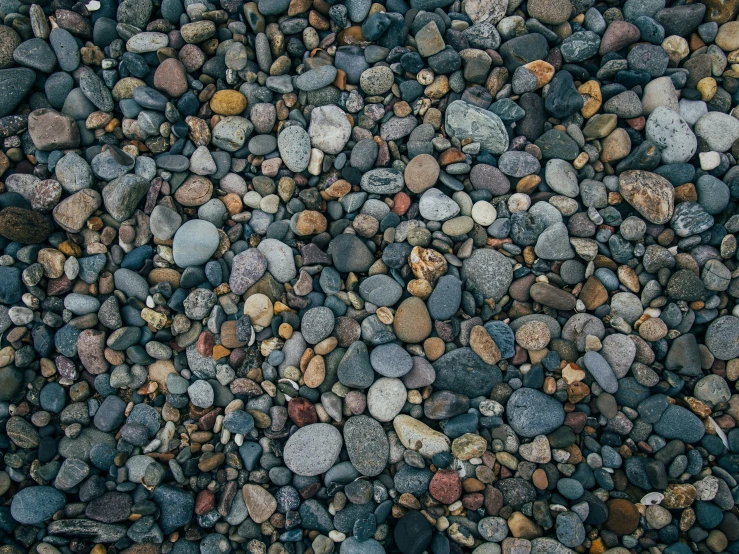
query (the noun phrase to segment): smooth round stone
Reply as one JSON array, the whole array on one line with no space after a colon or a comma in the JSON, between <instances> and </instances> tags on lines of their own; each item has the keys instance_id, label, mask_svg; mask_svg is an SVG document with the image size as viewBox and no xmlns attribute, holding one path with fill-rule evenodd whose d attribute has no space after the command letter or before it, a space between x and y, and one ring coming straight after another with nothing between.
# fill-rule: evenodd
<instances>
[{"instance_id":1,"label":"smooth round stone","mask_svg":"<svg viewBox=\"0 0 739 554\"><path fill-rule=\"evenodd\" d=\"M182 268L204 265L217 250L220 240L217 228L211 223L204 220L194 219L186 222L175 232L172 249L175 263Z\"/></svg>"},{"instance_id":2,"label":"smooth round stone","mask_svg":"<svg viewBox=\"0 0 739 554\"><path fill-rule=\"evenodd\" d=\"M311 139L307 132L301 127L296 125L292 125L284 129L279 135L277 139L277 145L282 159L285 164L291 171L298 172L304 171L309 165L311 154Z\"/></svg>"},{"instance_id":3,"label":"smooth round stone","mask_svg":"<svg viewBox=\"0 0 739 554\"><path fill-rule=\"evenodd\" d=\"M66 393L62 386L57 383L47 383L41 391L39 398L42 408L47 411L54 413L60 413L64 407L66 399Z\"/></svg>"},{"instance_id":4,"label":"smooth round stone","mask_svg":"<svg viewBox=\"0 0 739 554\"><path fill-rule=\"evenodd\" d=\"M314 69L310 70L298 76L295 82L297 88L303 91L314 91L330 85L335 80L337 73L336 67L329 65L324 65Z\"/></svg>"},{"instance_id":5,"label":"smooth round stone","mask_svg":"<svg viewBox=\"0 0 739 554\"><path fill-rule=\"evenodd\" d=\"M274 151L277 147L277 141L272 135L258 135L249 140L248 146L249 151L256 156L265 156Z\"/></svg>"},{"instance_id":6,"label":"smooth round stone","mask_svg":"<svg viewBox=\"0 0 739 554\"><path fill-rule=\"evenodd\" d=\"M292 250L288 245L276 239L268 238L260 242L258 248L267 259L267 268L269 272L278 282L283 283L289 281L295 277L297 273Z\"/></svg>"},{"instance_id":7,"label":"smooth round stone","mask_svg":"<svg viewBox=\"0 0 739 554\"><path fill-rule=\"evenodd\" d=\"M724 152L728 151L739 137L739 121L733 117L727 114L719 112L710 112L699 119L695 126L695 134L703 139L711 150L719 152Z\"/></svg>"},{"instance_id":8,"label":"smooth round stone","mask_svg":"<svg viewBox=\"0 0 739 554\"><path fill-rule=\"evenodd\" d=\"M206 380L197 380L189 386L187 391L191 401L194 405L200 408L208 408L213 405L214 399L214 391L212 386Z\"/></svg>"},{"instance_id":9,"label":"smooth round stone","mask_svg":"<svg viewBox=\"0 0 739 554\"><path fill-rule=\"evenodd\" d=\"M362 298L379 307L386 306L393 306L401 297L403 290L401 286L392 278L386 275L379 274L371 276L360 283L359 292Z\"/></svg>"},{"instance_id":10,"label":"smooth round stone","mask_svg":"<svg viewBox=\"0 0 739 554\"><path fill-rule=\"evenodd\" d=\"M237 410L226 414L223 420L223 427L232 433L244 435L250 432L254 427L254 419L248 412L241 410Z\"/></svg>"},{"instance_id":11,"label":"smooth round stone","mask_svg":"<svg viewBox=\"0 0 739 554\"><path fill-rule=\"evenodd\" d=\"M462 284L460 280L452 275L445 275L439 279L427 303L429 313L432 319L443 321L451 318L457 311L461 303L462 295Z\"/></svg>"},{"instance_id":12,"label":"smooth round stone","mask_svg":"<svg viewBox=\"0 0 739 554\"><path fill-rule=\"evenodd\" d=\"M366 416L360 415L348 419L343 430L346 449L353 466L363 475L370 476L379 475L384 469L387 463L390 450L390 446L384 431L376 419Z\"/></svg>"},{"instance_id":13,"label":"smooth round stone","mask_svg":"<svg viewBox=\"0 0 739 554\"><path fill-rule=\"evenodd\" d=\"M592 351L586 353L583 359L585 366L604 391L613 394L618 390L618 382L614 373L611 367L603 356L597 352Z\"/></svg>"},{"instance_id":14,"label":"smooth round stone","mask_svg":"<svg viewBox=\"0 0 739 554\"><path fill-rule=\"evenodd\" d=\"M370 362L374 370L381 375L388 377L400 377L411 371L412 367L412 360L410 354L399 345L392 343L387 343L375 347L370 354Z\"/></svg>"},{"instance_id":15,"label":"smooth round stone","mask_svg":"<svg viewBox=\"0 0 739 554\"><path fill-rule=\"evenodd\" d=\"M10 514L15 521L24 525L36 525L50 519L54 514L65 506L66 502L66 497L62 492L52 487L46 486L29 486L15 493L12 499L10 510Z\"/></svg>"},{"instance_id":16,"label":"smooth round stone","mask_svg":"<svg viewBox=\"0 0 739 554\"><path fill-rule=\"evenodd\" d=\"M573 548L581 545L585 539L585 529L579 515L574 512L565 512L556 517L556 531L557 537L562 544L568 547Z\"/></svg>"},{"instance_id":17,"label":"smooth round stone","mask_svg":"<svg viewBox=\"0 0 739 554\"><path fill-rule=\"evenodd\" d=\"M339 554L384 554L386 551L384 547L375 539L371 538L361 542L355 536L351 536L341 543L340 552Z\"/></svg>"},{"instance_id":18,"label":"smooth round stone","mask_svg":"<svg viewBox=\"0 0 739 554\"><path fill-rule=\"evenodd\" d=\"M510 397L506 406L506 414L510 425L517 434L529 438L550 433L562 425L565 415L562 405L554 398L534 389L522 388L515 391Z\"/></svg>"},{"instance_id":19,"label":"smooth round stone","mask_svg":"<svg viewBox=\"0 0 739 554\"><path fill-rule=\"evenodd\" d=\"M333 466L339 455L343 444L341 433L331 425L320 423L315 423L298 429L287 441L284 447L283 458L285 465L295 474L305 476L314 476L324 473Z\"/></svg>"},{"instance_id":20,"label":"smooth round stone","mask_svg":"<svg viewBox=\"0 0 739 554\"><path fill-rule=\"evenodd\" d=\"M714 356L720 360L730 360L739 357L739 318L729 315L715 319L709 326L706 332L705 339L705 345Z\"/></svg>"},{"instance_id":21,"label":"smooth round stone","mask_svg":"<svg viewBox=\"0 0 739 554\"><path fill-rule=\"evenodd\" d=\"M578 184L577 173L573 166L565 160L557 159L552 159L547 162L545 170L545 177L547 185L554 191L559 194L572 198L576 198L579 194L579 188Z\"/></svg>"},{"instance_id":22,"label":"smooth round stone","mask_svg":"<svg viewBox=\"0 0 739 554\"><path fill-rule=\"evenodd\" d=\"M334 319L334 314L328 307L317 307L309 310L304 314L301 323L301 332L305 340L310 344L316 344L328 337L334 329L335 320Z\"/></svg>"},{"instance_id":23,"label":"smooth round stone","mask_svg":"<svg viewBox=\"0 0 739 554\"><path fill-rule=\"evenodd\" d=\"M153 210L150 217L150 228L155 237L161 240L168 240L172 238L181 225L182 217L176 212L162 205L158 205Z\"/></svg>"},{"instance_id":24,"label":"smooth round stone","mask_svg":"<svg viewBox=\"0 0 739 554\"><path fill-rule=\"evenodd\" d=\"M697 139L687 122L676 111L664 106L657 106L648 117L645 129L647 138L659 146L661 150L662 163L669 164L687 162L695 153L697 149Z\"/></svg>"},{"instance_id":25,"label":"smooth round stone","mask_svg":"<svg viewBox=\"0 0 739 554\"><path fill-rule=\"evenodd\" d=\"M730 194L729 187L722 181L717 178L710 175L703 175L696 181L696 191L698 195L698 201L707 213L711 215L719 215L727 206L730 199Z\"/></svg>"},{"instance_id":26,"label":"smooth round stone","mask_svg":"<svg viewBox=\"0 0 739 554\"><path fill-rule=\"evenodd\" d=\"M263 253L256 248L251 248L238 254L233 258L229 280L229 285L232 292L239 295L243 294L263 276L267 269L267 260Z\"/></svg>"},{"instance_id":27,"label":"smooth round stone","mask_svg":"<svg viewBox=\"0 0 739 554\"><path fill-rule=\"evenodd\" d=\"M654 432L666 439L678 439L690 443L696 443L705 435L705 429L700 419L691 412L680 406L670 405L665 410L659 420L654 426Z\"/></svg>"},{"instance_id":28,"label":"smooth round stone","mask_svg":"<svg viewBox=\"0 0 739 554\"><path fill-rule=\"evenodd\" d=\"M370 96L376 96L385 94L392 87L394 80L394 76L392 70L387 66L375 66L363 72L360 77L360 86L365 93Z\"/></svg>"},{"instance_id":29,"label":"smooth round stone","mask_svg":"<svg viewBox=\"0 0 739 554\"><path fill-rule=\"evenodd\" d=\"M114 396L107 396L93 418L95 427L104 432L110 432L120 427L124 420L126 404L120 397Z\"/></svg>"},{"instance_id":30,"label":"smooth round stone","mask_svg":"<svg viewBox=\"0 0 739 554\"><path fill-rule=\"evenodd\" d=\"M493 298L497 300L506 294L513 279L513 269L507 258L493 249L480 249L473 252L471 256L464 261L462 267L462 277L469 282L486 298Z\"/></svg>"},{"instance_id":31,"label":"smooth round stone","mask_svg":"<svg viewBox=\"0 0 739 554\"><path fill-rule=\"evenodd\" d=\"M433 188L423 193L419 202L419 208L422 218L434 221L445 221L457 215L460 211L459 205L452 199L446 195L439 189Z\"/></svg>"},{"instance_id":32,"label":"smooth round stone","mask_svg":"<svg viewBox=\"0 0 739 554\"><path fill-rule=\"evenodd\" d=\"M374 372L369 361L369 356L366 344L361 341L354 341L348 348L338 365L337 374L339 381L346 386L360 389L369 387L373 383L374 377Z\"/></svg>"},{"instance_id":33,"label":"smooth round stone","mask_svg":"<svg viewBox=\"0 0 739 554\"><path fill-rule=\"evenodd\" d=\"M399 379L383 377L375 381L369 389L367 396L367 400L368 410L375 419L382 422L392 421L400 412L406 401L407 395L407 391L404 385Z\"/></svg>"},{"instance_id":34,"label":"smooth round stone","mask_svg":"<svg viewBox=\"0 0 739 554\"><path fill-rule=\"evenodd\" d=\"M394 194L401 191L404 185L404 181L403 174L394 169L379 168L371 170L366 173L362 176L360 185L363 191L372 194Z\"/></svg>"},{"instance_id":35,"label":"smooth round stone","mask_svg":"<svg viewBox=\"0 0 739 554\"><path fill-rule=\"evenodd\" d=\"M312 111L308 133L313 147L317 148L325 153L334 155L340 153L346 144L351 134L351 125L347 119L345 113L339 106L319 106Z\"/></svg>"}]
</instances>

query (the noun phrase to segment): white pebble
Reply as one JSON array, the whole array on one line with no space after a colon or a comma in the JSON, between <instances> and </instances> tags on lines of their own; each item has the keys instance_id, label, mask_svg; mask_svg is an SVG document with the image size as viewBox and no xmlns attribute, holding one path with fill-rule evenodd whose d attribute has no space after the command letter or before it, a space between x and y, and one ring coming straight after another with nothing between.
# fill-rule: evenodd
<instances>
[{"instance_id":1,"label":"white pebble","mask_svg":"<svg viewBox=\"0 0 739 554\"><path fill-rule=\"evenodd\" d=\"M529 196L525 194L521 193L514 193L508 200L507 204L510 213L514 213L528 210L531 204L531 200Z\"/></svg>"},{"instance_id":2,"label":"white pebble","mask_svg":"<svg viewBox=\"0 0 739 554\"><path fill-rule=\"evenodd\" d=\"M473 205L471 212L471 216L476 223L483 226L489 226L497 219L497 213L495 207L487 201L480 200Z\"/></svg>"},{"instance_id":3,"label":"white pebble","mask_svg":"<svg viewBox=\"0 0 739 554\"><path fill-rule=\"evenodd\" d=\"M714 151L707 152L700 152L699 157L701 168L705 171L709 171L719 166L721 162L721 158L719 153Z\"/></svg>"}]
</instances>

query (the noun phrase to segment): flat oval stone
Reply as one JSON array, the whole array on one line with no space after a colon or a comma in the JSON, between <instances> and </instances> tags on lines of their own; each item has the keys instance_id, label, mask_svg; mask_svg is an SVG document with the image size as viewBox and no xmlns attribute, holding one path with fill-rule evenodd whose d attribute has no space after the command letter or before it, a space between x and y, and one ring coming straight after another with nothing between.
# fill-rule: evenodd
<instances>
[{"instance_id":1,"label":"flat oval stone","mask_svg":"<svg viewBox=\"0 0 739 554\"><path fill-rule=\"evenodd\" d=\"M288 440L285 445L283 455L285 465L292 471L298 475L307 476L313 476L322 474L332 467L337 459L343 444L341 433L334 426L323 423L315 423L298 429Z\"/></svg>"},{"instance_id":2,"label":"flat oval stone","mask_svg":"<svg viewBox=\"0 0 739 554\"><path fill-rule=\"evenodd\" d=\"M10 508L10 513L13 519L19 523L25 525L36 525L50 519L54 514L65 506L66 502L66 497L62 492L52 487L46 486L31 486L18 491L13 497Z\"/></svg>"},{"instance_id":3,"label":"flat oval stone","mask_svg":"<svg viewBox=\"0 0 739 554\"><path fill-rule=\"evenodd\" d=\"M220 240L218 231L212 223L204 220L195 219L186 222L175 232L172 249L175 263L182 268L204 265L216 251Z\"/></svg>"},{"instance_id":4,"label":"flat oval stone","mask_svg":"<svg viewBox=\"0 0 739 554\"><path fill-rule=\"evenodd\" d=\"M506 413L509 424L516 433L524 437L532 438L538 435L545 435L557 429L563 424L565 415L562 405L558 400L537 390L528 388L521 388L513 392L506 405Z\"/></svg>"},{"instance_id":5,"label":"flat oval stone","mask_svg":"<svg viewBox=\"0 0 739 554\"><path fill-rule=\"evenodd\" d=\"M362 475L371 476L379 475L385 469L390 450L389 443L381 425L371 417L360 415L348 419L344 427L344 440L350 460L354 466Z\"/></svg>"}]
</instances>

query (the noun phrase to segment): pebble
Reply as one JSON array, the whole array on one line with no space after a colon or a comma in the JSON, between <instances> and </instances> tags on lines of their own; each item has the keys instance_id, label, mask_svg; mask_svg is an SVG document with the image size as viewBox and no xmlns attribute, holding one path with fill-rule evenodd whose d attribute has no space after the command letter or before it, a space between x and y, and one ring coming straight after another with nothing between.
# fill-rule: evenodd
<instances>
[{"instance_id":1,"label":"pebble","mask_svg":"<svg viewBox=\"0 0 739 554\"><path fill-rule=\"evenodd\" d=\"M341 433L333 426L323 423L316 423L301 428L287 440L284 451L284 462L290 470L298 475L310 477L324 473L333 466L339 454L343 444Z\"/></svg>"},{"instance_id":2,"label":"pebble","mask_svg":"<svg viewBox=\"0 0 739 554\"><path fill-rule=\"evenodd\" d=\"M515 391L510 397L506 406L506 411L510 425L517 434L526 437L533 437L550 433L562 425L565 416L560 403L553 398L535 389L522 388Z\"/></svg>"},{"instance_id":3,"label":"pebble","mask_svg":"<svg viewBox=\"0 0 739 554\"><path fill-rule=\"evenodd\" d=\"M219 246L219 236L216 227L210 222L196 219L188 221L178 228L174 235L172 250L174 260L177 265L184 268L204 265L211 257Z\"/></svg>"}]
</instances>

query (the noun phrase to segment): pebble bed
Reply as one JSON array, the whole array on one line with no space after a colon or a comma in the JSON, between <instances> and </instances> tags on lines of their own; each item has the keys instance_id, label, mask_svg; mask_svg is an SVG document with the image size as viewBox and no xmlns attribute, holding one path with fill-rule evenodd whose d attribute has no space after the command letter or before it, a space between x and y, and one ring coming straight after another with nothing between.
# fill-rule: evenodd
<instances>
[{"instance_id":1,"label":"pebble bed","mask_svg":"<svg viewBox=\"0 0 739 554\"><path fill-rule=\"evenodd\" d=\"M739 0L278 0L0 0L0 554L739 554L739 214Z\"/></svg>"}]
</instances>

